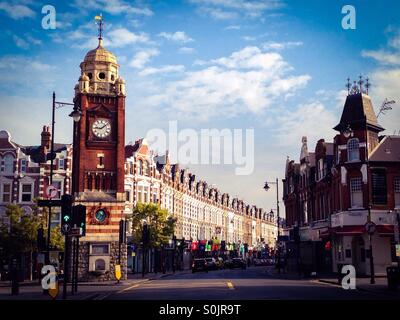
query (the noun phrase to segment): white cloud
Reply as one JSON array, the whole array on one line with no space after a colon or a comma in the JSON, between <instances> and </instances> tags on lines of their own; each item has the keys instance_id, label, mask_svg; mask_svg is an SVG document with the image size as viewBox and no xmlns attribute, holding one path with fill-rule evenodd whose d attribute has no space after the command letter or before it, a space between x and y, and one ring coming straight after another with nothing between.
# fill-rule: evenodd
<instances>
[{"instance_id":1,"label":"white cloud","mask_svg":"<svg viewBox=\"0 0 400 320\"><path fill-rule=\"evenodd\" d=\"M328 142L332 141L335 134L335 132L332 128L336 125L339 120L340 115L339 114L328 109L319 101L311 101L313 102L298 105L295 110L286 110L276 118L276 139L280 141L280 145L285 146L298 146L302 136L307 136L309 148L313 148L319 139L323 138Z\"/></svg>"},{"instance_id":2,"label":"white cloud","mask_svg":"<svg viewBox=\"0 0 400 320\"><path fill-rule=\"evenodd\" d=\"M194 40L187 35L184 31L178 31L174 33L163 32L159 33L159 36L171 41L183 43L193 42Z\"/></svg>"},{"instance_id":3,"label":"white cloud","mask_svg":"<svg viewBox=\"0 0 400 320\"><path fill-rule=\"evenodd\" d=\"M13 37L14 43L15 41L16 46L22 49L29 49L30 45L30 44L39 45L42 43L41 40L36 39L29 35L25 37L27 38L25 39L14 34Z\"/></svg>"},{"instance_id":4,"label":"white cloud","mask_svg":"<svg viewBox=\"0 0 400 320\"><path fill-rule=\"evenodd\" d=\"M220 20L233 19L242 16L253 18L259 17L263 15L264 11L269 10L276 9L282 7L283 3L279 0L258 0L254 1L244 0L188 0L192 3L199 6L199 12L207 14L216 19Z\"/></svg>"},{"instance_id":5,"label":"white cloud","mask_svg":"<svg viewBox=\"0 0 400 320\"><path fill-rule=\"evenodd\" d=\"M121 47L125 46L129 44L140 43L145 43L149 41L149 38L147 34L143 33L136 33L132 32L125 28L118 28L108 32L107 37L109 44L107 44L111 47Z\"/></svg>"},{"instance_id":6,"label":"white cloud","mask_svg":"<svg viewBox=\"0 0 400 320\"><path fill-rule=\"evenodd\" d=\"M268 42L263 45L263 48L266 50L282 50L296 47L304 45L303 44L303 42L299 41L295 41L297 42Z\"/></svg>"},{"instance_id":7,"label":"white cloud","mask_svg":"<svg viewBox=\"0 0 400 320\"><path fill-rule=\"evenodd\" d=\"M159 68L152 67L146 68L139 72L138 74L141 76L147 76L157 74L169 73L168 74L181 72L185 69L183 65L166 65Z\"/></svg>"},{"instance_id":8,"label":"white cloud","mask_svg":"<svg viewBox=\"0 0 400 320\"><path fill-rule=\"evenodd\" d=\"M34 18L36 15L34 11L28 7L24 5L14 5L4 2L0 2L0 10L5 11L12 19L17 20L25 18Z\"/></svg>"},{"instance_id":9,"label":"white cloud","mask_svg":"<svg viewBox=\"0 0 400 320\"><path fill-rule=\"evenodd\" d=\"M136 53L132 60L130 61L129 66L139 69L143 68L150 60L153 57L159 55L159 51L158 50L154 48L150 48L150 49L143 50Z\"/></svg>"},{"instance_id":10,"label":"white cloud","mask_svg":"<svg viewBox=\"0 0 400 320\"><path fill-rule=\"evenodd\" d=\"M378 119L379 123L387 130L383 134L393 134L394 131L400 131L400 90L399 92L400 84L400 30L391 29L392 35L388 40L386 48L382 48L378 50L363 50L361 53L362 56L372 58L378 63L377 67L368 74L372 85L369 90L369 94L372 98L376 113L378 113L379 108L385 98L396 101L396 105L392 105L392 110L388 110L385 114L381 114Z\"/></svg>"},{"instance_id":11,"label":"white cloud","mask_svg":"<svg viewBox=\"0 0 400 320\"><path fill-rule=\"evenodd\" d=\"M43 85L53 84L55 80L50 73L55 71L55 67L40 61L35 58L29 58L21 56L4 56L0 58L0 72L3 76L0 79L0 89L5 91L10 90L15 93L17 90L22 89L26 92L27 88L31 88L39 86L43 89Z\"/></svg>"},{"instance_id":12,"label":"white cloud","mask_svg":"<svg viewBox=\"0 0 400 320\"><path fill-rule=\"evenodd\" d=\"M80 9L101 10L114 15L123 14L133 14L147 16L151 16L154 14L152 10L147 7L143 7L133 6L121 0L76 0L74 5Z\"/></svg>"},{"instance_id":13,"label":"white cloud","mask_svg":"<svg viewBox=\"0 0 400 320\"><path fill-rule=\"evenodd\" d=\"M374 51L363 50L361 54L364 57L369 57L374 59L383 64L388 64L386 65L395 64L400 64L400 56L399 52L395 53L391 53L384 50L380 50Z\"/></svg>"},{"instance_id":14,"label":"white cloud","mask_svg":"<svg viewBox=\"0 0 400 320\"><path fill-rule=\"evenodd\" d=\"M178 52L182 54L191 54L195 52L195 49L190 47L183 47L179 48Z\"/></svg>"},{"instance_id":15,"label":"white cloud","mask_svg":"<svg viewBox=\"0 0 400 320\"><path fill-rule=\"evenodd\" d=\"M240 30L241 28L241 26L239 25L231 25L224 28L226 30Z\"/></svg>"},{"instance_id":16,"label":"white cloud","mask_svg":"<svg viewBox=\"0 0 400 320\"><path fill-rule=\"evenodd\" d=\"M18 35L13 35L13 39L17 47L21 48L22 49L28 49L29 47L29 46L28 42L24 40L24 39L17 36Z\"/></svg>"},{"instance_id":17,"label":"white cloud","mask_svg":"<svg viewBox=\"0 0 400 320\"><path fill-rule=\"evenodd\" d=\"M311 77L307 75L287 75L293 68L277 53L266 53L255 47L247 47L239 51L233 52L230 56L212 60L205 63L200 70L186 72L181 79L169 82L160 94L155 94L147 98L146 104L154 106L164 107L185 116L204 120L219 115L226 115L233 116L244 112L258 113L267 108L281 97L289 94L293 94L298 90L306 86Z\"/></svg>"}]
</instances>

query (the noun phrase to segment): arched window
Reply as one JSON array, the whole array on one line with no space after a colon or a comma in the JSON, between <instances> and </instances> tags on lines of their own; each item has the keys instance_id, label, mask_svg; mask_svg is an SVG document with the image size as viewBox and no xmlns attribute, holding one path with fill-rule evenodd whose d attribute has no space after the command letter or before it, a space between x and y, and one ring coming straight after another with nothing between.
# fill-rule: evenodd
<instances>
[{"instance_id":1,"label":"arched window","mask_svg":"<svg viewBox=\"0 0 400 320\"><path fill-rule=\"evenodd\" d=\"M146 161L145 164L145 174L148 176L150 176L150 165L148 161Z\"/></svg>"},{"instance_id":2,"label":"arched window","mask_svg":"<svg viewBox=\"0 0 400 320\"><path fill-rule=\"evenodd\" d=\"M8 154L4 156L4 172L10 174L14 173L13 172L14 166L14 157L12 155Z\"/></svg>"},{"instance_id":3,"label":"arched window","mask_svg":"<svg viewBox=\"0 0 400 320\"><path fill-rule=\"evenodd\" d=\"M357 138L353 138L348 141L347 146L348 157L348 161L356 161L360 159L359 154L359 141Z\"/></svg>"},{"instance_id":4,"label":"arched window","mask_svg":"<svg viewBox=\"0 0 400 320\"><path fill-rule=\"evenodd\" d=\"M139 160L139 166L138 171L139 169L139 175L143 175L143 161L141 160Z\"/></svg>"}]
</instances>

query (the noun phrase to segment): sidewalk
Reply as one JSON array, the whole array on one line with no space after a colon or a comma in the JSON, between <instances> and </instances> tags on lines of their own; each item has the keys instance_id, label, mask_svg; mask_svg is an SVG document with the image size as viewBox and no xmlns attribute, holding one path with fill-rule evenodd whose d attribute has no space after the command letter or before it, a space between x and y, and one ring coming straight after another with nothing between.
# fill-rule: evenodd
<instances>
[{"instance_id":1,"label":"sidewalk","mask_svg":"<svg viewBox=\"0 0 400 320\"><path fill-rule=\"evenodd\" d=\"M383 277L375 277L375 284L370 284L370 277L356 278L356 289L358 290L376 294L380 296L384 295L390 298L396 298L400 299L400 286L397 291L393 291L389 290L387 283L387 278L382 276ZM341 287L341 284L339 284L338 279L333 277L326 277L322 278L317 278L318 282L338 285L336 286Z\"/></svg>"},{"instance_id":2,"label":"sidewalk","mask_svg":"<svg viewBox=\"0 0 400 320\"><path fill-rule=\"evenodd\" d=\"M387 280L386 275L377 275L375 278L375 284L370 284L370 277L362 277L356 278L356 289L362 291L375 294L380 297L385 296L392 299L396 298L400 299L400 286L397 291L392 291L388 289ZM265 271L268 275L278 279L297 280L307 280L334 285L341 288L341 283L339 283L338 278L335 274L329 274L313 276L306 277L306 276L291 272L292 273L283 273L285 272L278 273L278 270L273 267L271 267Z\"/></svg>"},{"instance_id":3,"label":"sidewalk","mask_svg":"<svg viewBox=\"0 0 400 320\"><path fill-rule=\"evenodd\" d=\"M71 283L68 284L67 295L68 300L100 300L106 296L111 294L116 291L126 288L130 286L137 285L149 281L158 280L169 276L185 274L189 272L189 270L184 270L182 271L178 271L174 273L167 273L147 274L142 278L142 274L128 274L128 279L119 282L115 281L89 282L79 282L78 287L78 293L71 295ZM51 297L43 293L42 287L39 285L38 280L33 281L27 281L20 284L19 293L18 295L11 295L11 282L7 281L0 282L0 300L51 300ZM63 285L61 282L59 289L57 300L62 300L62 295Z\"/></svg>"}]
</instances>

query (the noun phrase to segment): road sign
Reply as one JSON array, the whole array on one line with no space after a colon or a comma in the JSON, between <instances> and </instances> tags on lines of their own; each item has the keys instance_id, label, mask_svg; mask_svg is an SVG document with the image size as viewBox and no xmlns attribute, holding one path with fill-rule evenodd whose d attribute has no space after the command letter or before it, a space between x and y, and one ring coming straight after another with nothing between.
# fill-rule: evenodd
<instances>
[{"instance_id":1,"label":"road sign","mask_svg":"<svg viewBox=\"0 0 400 320\"><path fill-rule=\"evenodd\" d=\"M80 236L81 234L81 228L77 227L79 228L72 228L69 233L70 236Z\"/></svg>"},{"instance_id":2,"label":"road sign","mask_svg":"<svg viewBox=\"0 0 400 320\"><path fill-rule=\"evenodd\" d=\"M365 229L368 234L373 235L375 232L376 228L376 224L374 222L370 221L365 224Z\"/></svg>"},{"instance_id":3,"label":"road sign","mask_svg":"<svg viewBox=\"0 0 400 320\"><path fill-rule=\"evenodd\" d=\"M37 205L40 207L60 207L62 205L62 201L60 200L38 200Z\"/></svg>"},{"instance_id":4,"label":"road sign","mask_svg":"<svg viewBox=\"0 0 400 320\"><path fill-rule=\"evenodd\" d=\"M63 224L61 230L62 228L62 232L65 234L70 233L68 232L72 229L71 228L69 224Z\"/></svg>"},{"instance_id":5,"label":"road sign","mask_svg":"<svg viewBox=\"0 0 400 320\"><path fill-rule=\"evenodd\" d=\"M115 276L118 281L120 280L121 276L121 266L119 265L115 265Z\"/></svg>"},{"instance_id":6,"label":"road sign","mask_svg":"<svg viewBox=\"0 0 400 320\"><path fill-rule=\"evenodd\" d=\"M51 185L46 188L45 193L47 197L47 198L51 199L55 198L58 194L58 190L55 186Z\"/></svg>"},{"instance_id":7,"label":"road sign","mask_svg":"<svg viewBox=\"0 0 400 320\"><path fill-rule=\"evenodd\" d=\"M55 282L55 287L54 289L50 288L48 290L48 294L53 298L51 299L55 299L57 296L59 292L59 288L58 281Z\"/></svg>"}]
</instances>

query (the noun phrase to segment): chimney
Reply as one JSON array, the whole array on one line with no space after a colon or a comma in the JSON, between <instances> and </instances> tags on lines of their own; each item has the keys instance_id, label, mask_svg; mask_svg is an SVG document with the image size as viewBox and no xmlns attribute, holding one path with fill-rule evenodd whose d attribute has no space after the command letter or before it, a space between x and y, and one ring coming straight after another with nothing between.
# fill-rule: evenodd
<instances>
[{"instance_id":1,"label":"chimney","mask_svg":"<svg viewBox=\"0 0 400 320\"><path fill-rule=\"evenodd\" d=\"M46 157L48 152L49 152L51 141L51 135L49 126L43 126L43 129L41 135L41 146L40 150L41 156L42 161L44 162L47 160Z\"/></svg>"}]
</instances>

